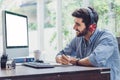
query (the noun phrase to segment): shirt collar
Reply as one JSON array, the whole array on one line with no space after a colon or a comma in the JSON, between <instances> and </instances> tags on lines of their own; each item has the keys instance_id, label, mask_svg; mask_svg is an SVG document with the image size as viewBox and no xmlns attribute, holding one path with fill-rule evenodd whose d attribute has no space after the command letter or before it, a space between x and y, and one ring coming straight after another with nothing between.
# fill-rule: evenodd
<instances>
[{"instance_id":1,"label":"shirt collar","mask_svg":"<svg viewBox=\"0 0 120 80\"><path fill-rule=\"evenodd\" d=\"M95 37L99 30L98 31L97 27L95 31L90 38L89 43L91 43Z\"/></svg>"}]
</instances>

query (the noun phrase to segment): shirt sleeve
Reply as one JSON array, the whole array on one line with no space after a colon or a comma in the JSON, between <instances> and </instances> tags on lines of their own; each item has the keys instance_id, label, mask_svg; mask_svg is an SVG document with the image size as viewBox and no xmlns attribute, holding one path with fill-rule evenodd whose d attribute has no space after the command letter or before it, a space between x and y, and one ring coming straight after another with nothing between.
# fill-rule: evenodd
<instances>
[{"instance_id":1,"label":"shirt sleeve","mask_svg":"<svg viewBox=\"0 0 120 80\"><path fill-rule=\"evenodd\" d=\"M76 48L76 37L69 43L71 44L66 45L66 47L57 54L57 56L60 55L64 54L67 55L74 55Z\"/></svg>"},{"instance_id":2,"label":"shirt sleeve","mask_svg":"<svg viewBox=\"0 0 120 80\"><path fill-rule=\"evenodd\" d=\"M88 56L89 59L92 64L92 65L97 66L105 66L107 61L109 58L113 53L115 46L116 44L117 46L116 39L111 35L103 35L99 41L99 43L95 49L93 51L90 56Z\"/></svg>"}]
</instances>

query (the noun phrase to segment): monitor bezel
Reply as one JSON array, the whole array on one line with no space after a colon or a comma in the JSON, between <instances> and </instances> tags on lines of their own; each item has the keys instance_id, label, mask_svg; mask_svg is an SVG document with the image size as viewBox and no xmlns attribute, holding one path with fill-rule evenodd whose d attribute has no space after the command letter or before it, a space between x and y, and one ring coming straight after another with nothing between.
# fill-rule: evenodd
<instances>
[{"instance_id":1,"label":"monitor bezel","mask_svg":"<svg viewBox=\"0 0 120 80\"><path fill-rule=\"evenodd\" d=\"M5 11L7 10L3 11L4 16L5 20L4 19L5 23L4 21L5 25L4 24L5 29L4 27L5 31L4 30L5 34L4 32L5 35L5 40L4 38L6 45L5 43L6 48L25 48L29 47L29 43L28 30L28 17L25 15L24 15L17 13L9 11ZM8 14L18 16L26 18L27 23L26 21L27 25L27 45L21 46L8 46L7 43L7 39L8 41L7 36L7 30L6 19L6 15Z\"/></svg>"}]
</instances>

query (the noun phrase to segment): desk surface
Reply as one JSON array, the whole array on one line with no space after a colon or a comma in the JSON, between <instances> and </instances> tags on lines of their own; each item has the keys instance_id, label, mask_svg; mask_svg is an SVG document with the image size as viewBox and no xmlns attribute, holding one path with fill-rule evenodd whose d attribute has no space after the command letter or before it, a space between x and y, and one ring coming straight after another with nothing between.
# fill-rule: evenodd
<instances>
[{"instance_id":1,"label":"desk surface","mask_svg":"<svg viewBox=\"0 0 120 80\"><path fill-rule=\"evenodd\" d=\"M101 73L105 73L110 71L111 70L107 68L103 68L91 67L87 67L77 66L73 66L59 67L52 68L42 69L37 69L24 66L17 66L16 69L10 70L1 70L0 68L0 79L7 78L9 78L20 77L18 78L22 77L31 76L35 76L39 75L40 76L49 75L54 74L52 75L58 74L62 74L63 73L65 74L68 73L66 74L71 73L77 73L78 72L79 73L93 71L98 71L101 75Z\"/></svg>"}]
</instances>

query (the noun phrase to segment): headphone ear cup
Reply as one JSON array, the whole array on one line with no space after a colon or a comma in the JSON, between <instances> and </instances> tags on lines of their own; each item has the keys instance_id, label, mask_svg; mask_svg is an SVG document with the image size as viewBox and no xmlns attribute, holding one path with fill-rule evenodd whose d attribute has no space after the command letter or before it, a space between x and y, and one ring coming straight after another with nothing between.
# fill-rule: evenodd
<instances>
[{"instance_id":1,"label":"headphone ear cup","mask_svg":"<svg viewBox=\"0 0 120 80\"><path fill-rule=\"evenodd\" d=\"M96 27L96 24L91 24L89 27L89 31L91 32L95 31Z\"/></svg>"}]
</instances>

